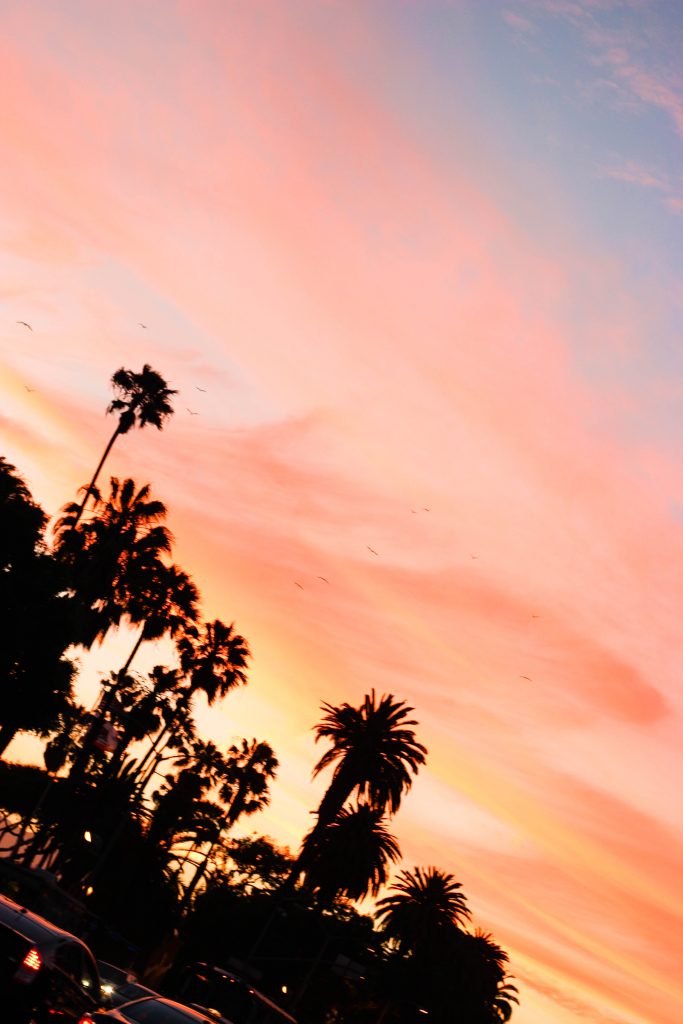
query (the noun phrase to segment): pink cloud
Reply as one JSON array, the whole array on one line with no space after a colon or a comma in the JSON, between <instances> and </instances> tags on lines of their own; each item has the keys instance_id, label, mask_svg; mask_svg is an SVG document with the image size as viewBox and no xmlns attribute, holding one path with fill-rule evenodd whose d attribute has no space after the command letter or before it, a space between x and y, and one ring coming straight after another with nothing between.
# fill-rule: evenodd
<instances>
[{"instance_id":1,"label":"pink cloud","mask_svg":"<svg viewBox=\"0 0 683 1024\"><path fill-rule=\"evenodd\" d=\"M668 191L669 186L665 179L652 173L639 165L634 161L628 161L622 165L607 168L601 172L605 177L663 191Z\"/></svg>"},{"instance_id":2,"label":"pink cloud","mask_svg":"<svg viewBox=\"0 0 683 1024\"><path fill-rule=\"evenodd\" d=\"M675 873L670 815L661 796L662 748L679 719L680 591L675 567L681 541L668 515L678 467L654 439L633 445L619 428L632 396L580 376L571 346L575 329L587 346L625 358L649 343L662 299L627 295L617 256L574 229L551 181L532 195L515 195L512 160L495 162L462 113L456 155L433 149L387 96L366 89L349 53L379 74L390 74L392 41L356 10L333 45L275 5L269 30L243 6L227 24L224 5L207 5L200 20L188 4L179 22L163 22L176 43L148 72L151 38L132 20L119 47L92 43L83 24L63 22L57 9L39 32L26 8L3 46L3 71L12 97L0 109L6 146L0 177L25 223L8 269L53 303L49 331L36 332L35 350L11 353L15 373L51 386L47 412L19 409L12 442L35 461L44 493L64 501L97 457L108 433L106 379L115 367L151 360L183 390L178 413L164 433L133 434L116 446L110 471L148 477L171 507L179 558L200 581L207 612L235 620L255 652L253 682L219 715L202 718L220 736L266 728L286 766L269 821L293 843L309 823L313 723L320 699L355 699L374 684L414 703L432 758L397 823L407 858L429 854L464 874L467 890L548 993L559 978L573 1000L633 1017L661 994L661 1021L675 1019L668 958L678 919L658 915ZM58 467L38 451L40 438L57 437L63 453ZM491 851L492 820L519 855ZM82 59L59 66L59 39ZM131 321L150 321L144 339ZM200 417L183 413L201 399Z\"/></svg>"}]
</instances>

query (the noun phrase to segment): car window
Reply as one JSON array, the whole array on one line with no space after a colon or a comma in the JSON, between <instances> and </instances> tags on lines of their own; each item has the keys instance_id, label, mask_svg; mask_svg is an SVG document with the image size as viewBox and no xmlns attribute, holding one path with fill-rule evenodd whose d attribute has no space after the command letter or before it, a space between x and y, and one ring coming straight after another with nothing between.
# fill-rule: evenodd
<instances>
[{"instance_id":1,"label":"car window","mask_svg":"<svg viewBox=\"0 0 683 1024\"><path fill-rule=\"evenodd\" d=\"M203 1016L198 1015L189 1010L182 1010L171 1005L160 1001L150 999L134 1003L127 1006L119 1007L118 1012L128 1021L135 1022L135 1024L194 1024L208 1020Z\"/></svg>"},{"instance_id":2,"label":"car window","mask_svg":"<svg viewBox=\"0 0 683 1024\"><path fill-rule=\"evenodd\" d=\"M55 951L55 962L58 968L62 971L73 981L81 987L81 962L80 947L74 943L63 942Z\"/></svg>"}]
</instances>

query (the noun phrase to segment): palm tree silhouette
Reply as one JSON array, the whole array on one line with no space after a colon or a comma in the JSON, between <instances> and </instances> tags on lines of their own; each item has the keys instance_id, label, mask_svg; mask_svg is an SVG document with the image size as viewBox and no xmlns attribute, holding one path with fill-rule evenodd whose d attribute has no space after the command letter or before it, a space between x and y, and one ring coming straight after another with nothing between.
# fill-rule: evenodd
<instances>
[{"instance_id":1,"label":"palm tree silhouette","mask_svg":"<svg viewBox=\"0 0 683 1024\"><path fill-rule=\"evenodd\" d=\"M390 864L400 859L400 849L394 836L388 831L381 812L366 805L342 809L335 819L316 835L313 828L304 840L304 846L309 848L307 852L306 887L319 896L324 903L330 904L339 896L358 901L369 894L375 897L387 880Z\"/></svg>"},{"instance_id":2,"label":"palm tree silhouette","mask_svg":"<svg viewBox=\"0 0 683 1024\"><path fill-rule=\"evenodd\" d=\"M178 686L177 671L156 665L149 674L147 685L136 679L128 692L123 694L119 686L118 695L119 708L116 717L121 733L116 753L120 762L132 742L139 742L157 731L164 721L164 712L168 711L173 693Z\"/></svg>"},{"instance_id":3,"label":"palm tree silhouette","mask_svg":"<svg viewBox=\"0 0 683 1024\"><path fill-rule=\"evenodd\" d=\"M506 970L509 959L508 954L495 942L490 934L477 929L473 932L459 936L457 948L457 958L462 979L460 984L461 1002L466 1015L474 1016L478 1011L484 1024L503 1024L510 1019L513 1011L513 1003L518 1005L517 990Z\"/></svg>"},{"instance_id":4,"label":"palm tree silhouette","mask_svg":"<svg viewBox=\"0 0 683 1024\"><path fill-rule=\"evenodd\" d=\"M393 814L398 810L403 793L411 787L412 777L426 761L426 748L416 740L412 727L418 723L407 716L414 710L390 694L376 699L374 688L357 709L345 703L339 707L323 704L326 715L316 727L316 740L329 739L332 744L314 768L314 777L326 768L336 763L332 779L318 810L318 824L325 825L336 818L348 798L355 792L372 807Z\"/></svg>"},{"instance_id":5,"label":"palm tree silhouette","mask_svg":"<svg viewBox=\"0 0 683 1024\"><path fill-rule=\"evenodd\" d=\"M80 505L76 510L74 526L78 524L90 496L94 489L100 472L118 436L125 434L135 425L142 429L149 424L161 430L165 422L173 413L171 399L178 392L168 387L164 378L148 364L145 364L141 372L137 373L122 367L112 375L111 382L115 397L107 409L107 413L119 413L119 419L116 428L105 449Z\"/></svg>"},{"instance_id":6,"label":"palm tree silhouette","mask_svg":"<svg viewBox=\"0 0 683 1024\"><path fill-rule=\"evenodd\" d=\"M167 565L162 558L171 551L172 536L164 524L166 508L162 501L152 498L149 484L138 488L134 480L111 478L110 494L105 501L98 495L94 511L87 521L78 523L76 505L68 505L56 526L55 547L72 571L73 587L82 606L83 618L80 640L87 646L102 640L110 628L126 620L129 625L142 625L132 650L119 674L121 679L126 675L142 643L168 635L175 636L192 628L197 616L198 591L190 577L175 565ZM86 735L81 751L72 765L71 776L78 776L88 759L92 741L114 700L117 687L113 686L106 693ZM122 748L112 759L110 772L116 771L123 755Z\"/></svg>"},{"instance_id":7,"label":"palm tree silhouette","mask_svg":"<svg viewBox=\"0 0 683 1024\"><path fill-rule=\"evenodd\" d=\"M415 951L439 942L442 935L454 927L459 928L470 916L466 898L454 876L432 867L425 869L416 866L413 872L402 871L390 890L390 894L378 901L376 918L389 938L393 939L402 951Z\"/></svg>"},{"instance_id":8,"label":"palm tree silhouette","mask_svg":"<svg viewBox=\"0 0 683 1024\"><path fill-rule=\"evenodd\" d=\"M222 699L236 687L247 683L246 669L251 655L247 641L234 631L234 623L228 626L218 619L198 627L185 629L176 643L181 672L188 681L177 707L179 722L189 713L195 693L203 692L210 706L218 699ZM170 721L165 732L173 734L174 721Z\"/></svg>"},{"instance_id":9,"label":"palm tree silhouette","mask_svg":"<svg viewBox=\"0 0 683 1024\"><path fill-rule=\"evenodd\" d=\"M234 631L234 624L226 625L219 619L199 627L190 625L181 632L176 644L180 665L180 672L188 681L177 701L174 713L167 718L164 726L143 758L138 768L140 775L139 791L144 789L166 745L178 742L179 735L191 719L191 702L196 693L203 692L210 706L217 699L222 699L234 688L247 683L246 669L251 656L247 641Z\"/></svg>"},{"instance_id":10,"label":"palm tree silhouette","mask_svg":"<svg viewBox=\"0 0 683 1024\"><path fill-rule=\"evenodd\" d=\"M196 692L203 692L211 705L218 698L222 699L234 688L247 682L246 668L251 656L247 641L234 631L234 623L229 626L218 620L204 624L198 631L188 631L178 642L178 651L181 668L188 678L188 701Z\"/></svg>"},{"instance_id":11,"label":"palm tree silhouette","mask_svg":"<svg viewBox=\"0 0 683 1024\"><path fill-rule=\"evenodd\" d=\"M139 614L142 596L150 592L150 578L160 572L162 556L170 554L173 536L164 524L167 510L163 502L152 497L150 484L139 486L130 478L121 481L113 476L110 481L110 491L106 499L96 492L96 503L92 514L86 522L79 522L79 506L75 503L67 504L55 526L55 551L68 567L72 578L72 585L82 610L81 642L89 647L96 641L101 642L110 628L118 626L125 615L133 623L141 621L147 616Z\"/></svg>"},{"instance_id":12,"label":"palm tree silhouette","mask_svg":"<svg viewBox=\"0 0 683 1024\"><path fill-rule=\"evenodd\" d=\"M219 794L222 802L227 805L227 812L216 824L216 832L209 848L204 855L184 895L182 906L187 905L197 885L207 870L210 858L224 831L228 831L243 815L251 815L264 809L270 803L269 784L276 777L279 763L268 742L243 739L239 747L234 745L229 748L226 755Z\"/></svg>"},{"instance_id":13,"label":"palm tree silhouette","mask_svg":"<svg viewBox=\"0 0 683 1024\"><path fill-rule=\"evenodd\" d=\"M328 739L332 744L314 768L313 777L331 765L335 765L332 780L318 808L317 819L308 843L302 847L285 887L292 889L302 872L306 871L309 858L319 839L320 833L338 817L347 801L354 793L362 803L383 814L387 811L392 815L398 810L403 793L411 787L412 777L425 762L427 750L416 738L412 727L418 723L409 717L413 709L390 694L377 699L374 688L357 709L346 702L337 708L324 702L321 709L327 713L315 728L317 740Z\"/></svg>"}]
</instances>

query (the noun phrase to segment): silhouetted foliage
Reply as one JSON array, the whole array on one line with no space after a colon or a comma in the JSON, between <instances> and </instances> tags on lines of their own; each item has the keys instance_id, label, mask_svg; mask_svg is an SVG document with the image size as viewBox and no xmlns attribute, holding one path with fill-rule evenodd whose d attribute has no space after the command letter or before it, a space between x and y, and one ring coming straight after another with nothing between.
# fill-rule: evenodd
<instances>
[{"instance_id":1,"label":"silhouetted foliage","mask_svg":"<svg viewBox=\"0 0 683 1024\"><path fill-rule=\"evenodd\" d=\"M79 522L89 498L94 491L97 480L105 462L118 436L126 433L135 425L142 428L149 424L160 430L166 421L173 413L171 399L178 391L169 388L163 377L146 363L139 374L121 367L112 375L111 382L115 397L107 408L107 413L117 413L119 417L116 429L109 441L91 480L85 491L81 504L75 508L73 526Z\"/></svg>"},{"instance_id":2,"label":"silhouetted foliage","mask_svg":"<svg viewBox=\"0 0 683 1024\"><path fill-rule=\"evenodd\" d=\"M171 561L172 537L165 523L167 510L146 485L113 477L106 497L96 491L96 478L116 438L136 425L161 427L172 412L173 390L147 364L140 375L121 368L112 377L115 397L107 411L118 414L118 425L81 503L67 504L56 527L53 552L45 542L46 517L13 467L0 457L0 612L7 637L0 649L0 754L19 729L48 737L43 759L52 776L71 766L70 776L50 779L45 771L0 763L0 798L13 857L54 870L64 886L141 947L140 957L182 941L182 958L237 963L246 974L261 973L260 987L280 1001L283 985L300 1024L411 1024L425 1018L435 1024L506 1024L518 997L507 970L508 956L487 933L467 931L470 914L461 884L451 874L429 867L400 872L376 906L375 919L359 914L351 902L380 894L401 851L388 826L428 751L416 738L412 708L389 693L378 699L373 689L358 706L323 704L315 739L329 742L312 775L332 768L332 777L296 859L265 837L232 838L233 826L268 805L279 762L268 742L243 739L225 751L198 735L191 709L198 693L212 704L247 682L250 647L232 623L198 621L199 593L191 577ZM72 697L73 666L64 653L72 644L91 645L119 626L137 627L137 637L125 664L104 679L99 704L91 714ZM169 636L175 647L176 667L157 666L146 676L130 670L142 642ZM118 740L97 738L105 721L116 727Z\"/></svg>"},{"instance_id":3,"label":"silhouetted foliage","mask_svg":"<svg viewBox=\"0 0 683 1024\"><path fill-rule=\"evenodd\" d=\"M73 602L65 592L65 582L61 568L44 543L45 516L12 465L0 457L0 618L3 628L3 641L0 645L0 756L17 733L24 730L46 736L72 696L73 665L65 654L73 639Z\"/></svg>"}]
</instances>

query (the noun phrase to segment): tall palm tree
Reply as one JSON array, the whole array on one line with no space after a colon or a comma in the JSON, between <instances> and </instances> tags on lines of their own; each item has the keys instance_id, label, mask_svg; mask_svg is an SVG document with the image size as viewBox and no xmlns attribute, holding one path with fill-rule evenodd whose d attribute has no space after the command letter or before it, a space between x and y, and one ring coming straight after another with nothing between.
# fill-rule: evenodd
<instances>
[{"instance_id":1,"label":"tall palm tree","mask_svg":"<svg viewBox=\"0 0 683 1024\"><path fill-rule=\"evenodd\" d=\"M228 626L219 620L207 623L195 633L189 632L180 639L178 646L180 664L189 681L188 692L189 700L197 692L203 692L209 704L213 703L217 697L222 699L234 688L247 682L246 669L251 656L247 641L234 631L234 623Z\"/></svg>"},{"instance_id":2,"label":"tall palm tree","mask_svg":"<svg viewBox=\"0 0 683 1024\"><path fill-rule=\"evenodd\" d=\"M67 504L55 526L55 551L69 569L73 586L83 617L80 642L89 647L96 641L101 642L110 628L118 626L125 616L134 624L146 618L135 613L140 604L139 596L149 592L151 579L162 564L161 556L170 554L173 536L164 524L167 510L163 502L152 497L150 485L139 486L131 479L120 480L112 476L109 495L104 499L97 493L94 511L86 522L78 523L79 508L75 503Z\"/></svg>"},{"instance_id":3,"label":"tall palm tree","mask_svg":"<svg viewBox=\"0 0 683 1024\"><path fill-rule=\"evenodd\" d=\"M414 951L440 941L439 937L455 928L459 928L471 917L466 898L454 876L432 867L425 869L416 866L413 872L403 870L390 890L390 894L378 901L376 919L382 926L387 937L395 941L401 951Z\"/></svg>"},{"instance_id":4,"label":"tall palm tree","mask_svg":"<svg viewBox=\"0 0 683 1024\"><path fill-rule=\"evenodd\" d=\"M366 805L342 809L335 819L320 832L313 829L303 841L310 846L306 874L306 887L315 893L326 903L331 903L338 895L357 901L370 894L375 897L387 880L390 864L400 859L400 849L395 838L388 830L381 812Z\"/></svg>"},{"instance_id":5,"label":"tall palm tree","mask_svg":"<svg viewBox=\"0 0 683 1024\"><path fill-rule=\"evenodd\" d=\"M137 373L122 367L112 375L111 382L115 397L107 409L107 413L118 413L119 417L116 428L108 443L92 478L86 490L82 501L75 514L75 526L79 522L89 497L93 492L100 472L117 438L126 433L135 425L142 429L149 424L161 430L165 422L173 413L171 399L178 392L168 387L167 383L162 376L145 363L141 372Z\"/></svg>"},{"instance_id":6,"label":"tall palm tree","mask_svg":"<svg viewBox=\"0 0 683 1024\"><path fill-rule=\"evenodd\" d=\"M354 792L372 807L393 814L398 810L403 793L411 788L413 774L425 763L427 750L416 738L412 727L418 722L408 717L413 709L389 694L377 700L374 689L357 709L345 703L339 707L323 704L325 716L316 727L316 741L327 738L332 744L314 768L313 777L331 765L335 765L332 780L317 811L318 824L324 826L335 819L348 799Z\"/></svg>"},{"instance_id":7,"label":"tall palm tree","mask_svg":"<svg viewBox=\"0 0 683 1024\"><path fill-rule=\"evenodd\" d=\"M246 669L251 656L247 641L234 631L234 624L227 626L218 619L200 626L182 630L176 645L179 657L181 675L187 679L187 683L177 701L174 712L165 719L165 724L138 766L140 774L139 792L145 788L166 745L173 743L177 744L186 723L191 721L191 702L197 692L204 692L209 704L224 697L234 688L247 683Z\"/></svg>"},{"instance_id":8,"label":"tall palm tree","mask_svg":"<svg viewBox=\"0 0 683 1024\"><path fill-rule=\"evenodd\" d=\"M378 701L374 689L357 708L345 703L338 707L325 703L321 709L327 713L316 727L316 741L327 738L332 744L314 768L314 777L329 766L335 765L331 782L319 806L311 841L303 846L285 888L293 888L300 874L307 869L310 855L321 832L338 817L347 801L354 794L363 803L383 814L387 812L392 815L398 810L403 793L411 787L412 777L425 762L427 750L415 737L413 727L418 723L409 717L413 709L390 694L383 695Z\"/></svg>"},{"instance_id":9,"label":"tall palm tree","mask_svg":"<svg viewBox=\"0 0 683 1024\"><path fill-rule=\"evenodd\" d=\"M117 675L117 680L124 680L143 641L155 640L167 635L176 635L196 619L197 611L198 591L190 577L176 566L165 566L160 561L155 564L144 567L139 589L133 587L127 607L128 617L133 621L143 620L142 628L124 665ZM71 768L70 777L76 777L87 762L92 742L116 699L118 688L118 681L106 691L83 742L82 750ZM123 757L124 748L118 747L110 761L109 774L115 774ZM143 589L143 579L147 589Z\"/></svg>"},{"instance_id":10,"label":"tall palm tree","mask_svg":"<svg viewBox=\"0 0 683 1024\"><path fill-rule=\"evenodd\" d=\"M227 805L227 812L225 816L225 828L231 828L240 817L253 814L265 808L270 802L269 783L276 778L279 762L270 745L264 741L242 739L240 746L232 745L227 751L221 787L219 792L221 800Z\"/></svg>"},{"instance_id":11,"label":"tall palm tree","mask_svg":"<svg viewBox=\"0 0 683 1024\"><path fill-rule=\"evenodd\" d=\"M147 684L143 684L138 681L133 689L124 695L119 687L118 694L119 707L116 711L117 724L121 733L116 753L120 761L131 743L143 740L157 731L164 720L164 711L168 709L173 692L178 687L178 679L176 671L157 665L149 674Z\"/></svg>"}]
</instances>

